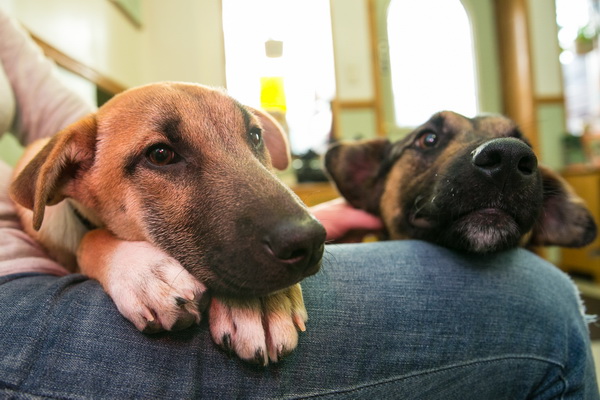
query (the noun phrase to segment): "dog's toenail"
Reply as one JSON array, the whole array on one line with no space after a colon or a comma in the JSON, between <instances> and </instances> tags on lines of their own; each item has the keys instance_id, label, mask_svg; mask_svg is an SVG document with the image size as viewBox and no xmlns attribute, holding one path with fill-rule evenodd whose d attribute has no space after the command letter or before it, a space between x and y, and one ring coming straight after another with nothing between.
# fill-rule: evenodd
<instances>
[{"instance_id":1,"label":"dog's toenail","mask_svg":"<svg viewBox=\"0 0 600 400\"><path fill-rule=\"evenodd\" d=\"M195 316L191 314L185 314L177 320L170 330L174 331L177 331L185 329L193 325L196 320Z\"/></svg>"},{"instance_id":2,"label":"dog's toenail","mask_svg":"<svg viewBox=\"0 0 600 400\"><path fill-rule=\"evenodd\" d=\"M145 334L151 334L159 332L163 330L161 325L160 324L160 323L155 320L151 321L148 321L146 327L141 331Z\"/></svg>"},{"instance_id":3,"label":"dog's toenail","mask_svg":"<svg viewBox=\"0 0 600 400\"><path fill-rule=\"evenodd\" d=\"M188 300L178 296L179 297L175 297L176 304L180 307L183 306L188 303Z\"/></svg>"},{"instance_id":4,"label":"dog's toenail","mask_svg":"<svg viewBox=\"0 0 600 400\"><path fill-rule=\"evenodd\" d=\"M291 350L282 345L281 344L278 348L277 354L278 358L278 361L280 361L287 356L292 352Z\"/></svg>"},{"instance_id":5,"label":"dog's toenail","mask_svg":"<svg viewBox=\"0 0 600 400\"><path fill-rule=\"evenodd\" d=\"M233 355L233 351L232 347L231 338L230 334L224 334L222 337L222 347L229 356Z\"/></svg>"},{"instance_id":6,"label":"dog's toenail","mask_svg":"<svg viewBox=\"0 0 600 400\"><path fill-rule=\"evenodd\" d=\"M254 362L255 362L264 366L268 365L264 355L264 350L260 348L258 349L256 349L254 358Z\"/></svg>"}]
</instances>

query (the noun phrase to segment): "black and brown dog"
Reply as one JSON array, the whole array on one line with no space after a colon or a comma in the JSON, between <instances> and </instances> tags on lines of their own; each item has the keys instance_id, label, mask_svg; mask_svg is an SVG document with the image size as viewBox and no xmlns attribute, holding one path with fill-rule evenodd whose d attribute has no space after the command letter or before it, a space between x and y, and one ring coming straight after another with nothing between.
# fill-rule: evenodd
<instances>
[{"instance_id":1,"label":"black and brown dog","mask_svg":"<svg viewBox=\"0 0 600 400\"><path fill-rule=\"evenodd\" d=\"M402 140L394 143L381 139L333 145L325 156L326 169L340 192L353 206L380 216L390 239L421 239L456 249L480 253L498 251L517 246L555 245L569 247L584 246L596 237L596 224L583 202L559 175L539 165L531 146L513 121L500 115L479 116L471 119L452 112L445 111L436 114Z\"/></svg>"}]
</instances>

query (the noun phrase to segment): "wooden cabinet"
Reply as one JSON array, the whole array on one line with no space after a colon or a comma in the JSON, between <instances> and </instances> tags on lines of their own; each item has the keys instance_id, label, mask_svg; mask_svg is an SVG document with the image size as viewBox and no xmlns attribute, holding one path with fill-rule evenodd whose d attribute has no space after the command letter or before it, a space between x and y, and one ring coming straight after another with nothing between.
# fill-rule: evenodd
<instances>
[{"instance_id":1,"label":"wooden cabinet","mask_svg":"<svg viewBox=\"0 0 600 400\"><path fill-rule=\"evenodd\" d=\"M595 219L596 223L600 223L600 168L571 168L566 170L563 174L563 176L579 196L583 198ZM600 283L600 237L597 237L591 244L585 247L576 249L565 248L561 249L561 258L560 265L563 270L567 272L584 274L593 278L596 282Z\"/></svg>"}]
</instances>

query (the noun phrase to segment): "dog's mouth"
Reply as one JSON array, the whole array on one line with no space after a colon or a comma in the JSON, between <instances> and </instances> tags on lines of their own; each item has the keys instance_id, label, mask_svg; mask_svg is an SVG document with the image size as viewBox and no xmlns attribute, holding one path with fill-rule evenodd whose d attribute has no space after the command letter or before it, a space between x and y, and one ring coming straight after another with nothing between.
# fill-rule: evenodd
<instances>
[{"instance_id":1,"label":"dog's mouth","mask_svg":"<svg viewBox=\"0 0 600 400\"><path fill-rule=\"evenodd\" d=\"M494 207L487 207L483 208L479 208L461 212L461 213L452 215L451 223L456 223L465 222L472 219L471 223L478 224L483 224L491 226L500 226L509 221L514 223L515 219L510 213L500 208ZM427 215L420 210L410 213L408 220L411 226L421 229L432 229L446 222L442 217Z\"/></svg>"},{"instance_id":2,"label":"dog's mouth","mask_svg":"<svg viewBox=\"0 0 600 400\"><path fill-rule=\"evenodd\" d=\"M418 229L417 237L435 242L456 249L479 253L484 253L502 250L516 246L524 232L529 229L519 222L519 218L508 211L497 207L482 207L476 209L472 209L455 214L448 218L444 218L440 215L435 217L421 213L414 213L409 216L409 222L413 227Z\"/></svg>"},{"instance_id":3,"label":"dog's mouth","mask_svg":"<svg viewBox=\"0 0 600 400\"><path fill-rule=\"evenodd\" d=\"M458 217L456 221L467 220L471 223L485 225L491 227L495 227L500 228L504 226L508 223L515 223L515 218L507 212L499 208L493 208L484 208L471 211L464 213Z\"/></svg>"},{"instance_id":4,"label":"dog's mouth","mask_svg":"<svg viewBox=\"0 0 600 400\"><path fill-rule=\"evenodd\" d=\"M240 296L264 296L282 290L302 281L306 277L316 274L320 270L321 264L320 258L317 262L311 264L304 272L296 274L284 273L285 276L263 276L259 279L255 279L251 277L246 277L238 276L224 269L217 269L213 270L215 277L208 285L213 291L226 294Z\"/></svg>"},{"instance_id":5,"label":"dog's mouth","mask_svg":"<svg viewBox=\"0 0 600 400\"><path fill-rule=\"evenodd\" d=\"M429 229L434 227L435 225L434 221L429 217L416 212L410 214L408 219L411 226L421 229Z\"/></svg>"},{"instance_id":6,"label":"dog's mouth","mask_svg":"<svg viewBox=\"0 0 600 400\"><path fill-rule=\"evenodd\" d=\"M290 253L285 259L274 257L271 250L267 248L260 253L269 256L257 261L249 258L244 262L236 264L218 260L208 263L209 267L203 271L203 279L209 288L216 293L239 296L264 296L289 287L300 282L305 278L314 275L320 270L324 248L324 243L318 248L307 254ZM234 268L227 267L234 264Z\"/></svg>"}]
</instances>

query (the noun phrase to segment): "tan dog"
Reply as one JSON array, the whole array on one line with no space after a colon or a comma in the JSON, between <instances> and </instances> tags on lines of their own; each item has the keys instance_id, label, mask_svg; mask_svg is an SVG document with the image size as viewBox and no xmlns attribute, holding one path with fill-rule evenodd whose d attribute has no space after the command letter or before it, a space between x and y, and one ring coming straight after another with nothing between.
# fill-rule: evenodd
<instances>
[{"instance_id":1,"label":"tan dog","mask_svg":"<svg viewBox=\"0 0 600 400\"><path fill-rule=\"evenodd\" d=\"M498 115L481 116L471 119L452 112L440 112L396 144L383 139L334 145L325 156L326 169L342 194L351 204L381 217L385 225L388 237L392 239L422 239L460 250L482 253L497 251L520 245L584 246L596 237L596 224L583 202L559 175L544 167L538 166L537 159L529 144L513 121Z\"/></svg>"},{"instance_id":2,"label":"tan dog","mask_svg":"<svg viewBox=\"0 0 600 400\"><path fill-rule=\"evenodd\" d=\"M221 91L194 84L160 83L129 90L115 97L94 114L66 128L50 140L31 146L17 170L22 170L11 185L11 194L17 203L25 229L43 245L52 256L73 271L77 270L99 281L112 298L123 315L144 332L179 329L198 322L208 299L206 286L212 295L209 312L210 331L216 343L244 359L264 364L277 360L297 346L297 327L303 331L307 316L298 282L319 270L326 232L293 193L278 180L272 171L272 161L276 167L285 168L288 161L286 138L280 127L264 113L242 106Z\"/></svg>"}]
</instances>

